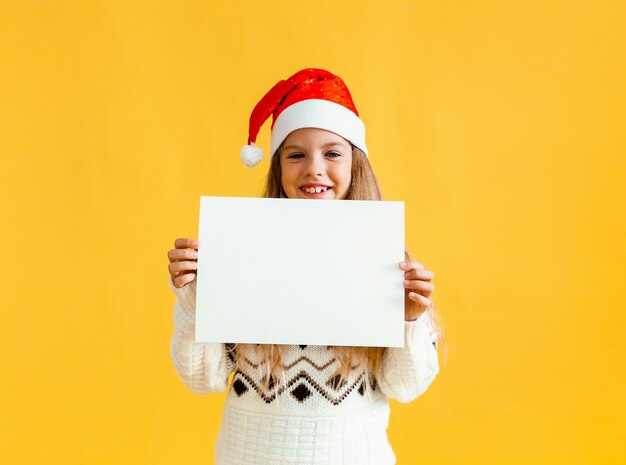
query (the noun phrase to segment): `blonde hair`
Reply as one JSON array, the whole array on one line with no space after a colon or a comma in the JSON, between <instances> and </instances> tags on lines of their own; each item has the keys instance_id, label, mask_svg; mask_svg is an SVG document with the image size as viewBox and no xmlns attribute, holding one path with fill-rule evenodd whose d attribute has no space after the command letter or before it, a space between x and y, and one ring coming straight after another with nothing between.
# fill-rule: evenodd
<instances>
[{"instance_id":1,"label":"blonde hair","mask_svg":"<svg viewBox=\"0 0 626 465\"><path fill-rule=\"evenodd\" d=\"M367 373L367 381L373 383L380 371L382 358L386 347L357 347L333 346L335 357L340 365L336 373L339 377L339 382L345 381L351 370L358 367L363 367ZM371 166L364 152L353 146L352 153L351 183L345 200L382 200L381 192ZM262 364L265 368L265 388L271 387L270 380L280 380L285 368L282 363L282 356L285 345L268 345L257 346L262 354ZM281 182L282 174L280 156L282 152L283 144L281 144L272 158L263 194L264 198L287 198ZM406 258L411 258L407 251ZM237 347L243 348L244 344ZM239 356L236 363L239 364ZM433 311L432 307L429 312Z\"/></svg>"}]
</instances>

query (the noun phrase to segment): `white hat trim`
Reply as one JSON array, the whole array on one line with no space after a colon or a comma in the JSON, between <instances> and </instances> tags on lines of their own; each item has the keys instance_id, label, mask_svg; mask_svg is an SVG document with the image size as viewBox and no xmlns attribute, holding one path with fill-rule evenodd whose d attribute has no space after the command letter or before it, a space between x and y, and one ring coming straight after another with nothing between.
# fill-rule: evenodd
<instances>
[{"instance_id":1,"label":"white hat trim","mask_svg":"<svg viewBox=\"0 0 626 465\"><path fill-rule=\"evenodd\" d=\"M349 109L337 103L320 99L308 99L296 103L283 110L274 124L271 137L271 157L290 133L298 129L307 128L318 128L333 132L344 138L363 151L367 156L367 148L365 142L365 127L361 119Z\"/></svg>"}]
</instances>

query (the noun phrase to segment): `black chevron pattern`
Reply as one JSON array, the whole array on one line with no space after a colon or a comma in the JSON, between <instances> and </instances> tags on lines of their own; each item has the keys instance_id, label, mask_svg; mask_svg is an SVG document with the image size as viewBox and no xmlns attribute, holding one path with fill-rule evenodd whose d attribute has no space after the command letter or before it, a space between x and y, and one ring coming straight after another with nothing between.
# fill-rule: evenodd
<instances>
[{"instance_id":1,"label":"black chevron pattern","mask_svg":"<svg viewBox=\"0 0 626 465\"><path fill-rule=\"evenodd\" d=\"M309 358L310 357L302 356L295 360L291 363L287 364L280 364L284 370L288 370L292 368L298 364L304 362L308 364L312 367L319 371L323 371L324 370L337 361L335 357L331 359L323 365L319 365ZM245 363L252 368L257 369L260 367L261 363L253 363L250 359L246 357L242 357Z\"/></svg>"},{"instance_id":2,"label":"black chevron pattern","mask_svg":"<svg viewBox=\"0 0 626 465\"><path fill-rule=\"evenodd\" d=\"M365 393L365 372L360 373L360 375L349 384L344 382L341 386L335 386L336 374L327 382L327 386L320 385L307 371L302 370L288 380L285 384L275 388L264 389L261 383L257 383L254 379L240 369L236 369L233 381L233 386L237 385L235 391L238 396L244 395L249 391L248 387L254 391L268 404L274 401L279 396L287 391L302 404L311 396L313 390L334 405L339 405L356 387L358 393L363 396Z\"/></svg>"}]
</instances>

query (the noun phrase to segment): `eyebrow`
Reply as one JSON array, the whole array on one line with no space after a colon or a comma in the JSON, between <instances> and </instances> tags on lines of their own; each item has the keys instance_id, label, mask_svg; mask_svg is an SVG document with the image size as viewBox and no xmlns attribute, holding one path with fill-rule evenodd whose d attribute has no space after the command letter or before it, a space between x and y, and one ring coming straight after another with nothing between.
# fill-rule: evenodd
<instances>
[{"instance_id":1,"label":"eyebrow","mask_svg":"<svg viewBox=\"0 0 626 465\"><path fill-rule=\"evenodd\" d=\"M339 142L330 142L322 146L322 148L326 148L334 146L337 146L345 148L345 145ZM301 149L305 148L296 144L291 144L282 148L284 149L282 150L293 149Z\"/></svg>"}]
</instances>

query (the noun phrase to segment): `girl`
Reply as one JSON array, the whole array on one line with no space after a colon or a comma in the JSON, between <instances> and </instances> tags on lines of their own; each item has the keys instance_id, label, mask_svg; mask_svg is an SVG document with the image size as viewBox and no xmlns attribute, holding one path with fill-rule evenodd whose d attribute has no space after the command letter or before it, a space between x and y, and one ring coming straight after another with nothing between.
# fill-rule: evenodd
<instances>
[{"instance_id":1,"label":"girl","mask_svg":"<svg viewBox=\"0 0 626 465\"><path fill-rule=\"evenodd\" d=\"M200 394L226 389L229 376L234 373L228 394L216 447L217 465L298 464L325 464L384 465L396 463L386 435L389 414L388 397L407 403L424 392L438 373L437 338L431 302L433 273L408 257L398 265L404 273L405 301L405 348L376 348L195 343L194 339L195 319L195 282L199 242L182 238L175 241L175 249L169 251L171 283L177 298L174 314L175 329L171 343L171 355L176 369L185 384L194 392ZM273 113L271 144L272 159L264 196L276 198L381 200L379 188L367 158L364 127L347 88L340 78L324 70L305 69L273 87L251 113L248 145L242 149L241 157L248 166L257 165L262 155L254 143L260 126Z\"/></svg>"}]
</instances>

